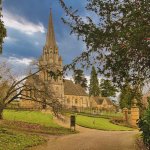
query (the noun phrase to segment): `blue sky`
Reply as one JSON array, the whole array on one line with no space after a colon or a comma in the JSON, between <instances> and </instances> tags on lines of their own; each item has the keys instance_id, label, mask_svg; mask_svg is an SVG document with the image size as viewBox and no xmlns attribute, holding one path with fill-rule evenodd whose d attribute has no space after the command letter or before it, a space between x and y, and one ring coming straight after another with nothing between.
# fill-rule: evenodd
<instances>
[{"instance_id":1,"label":"blue sky","mask_svg":"<svg viewBox=\"0 0 150 150\"><path fill-rule=\"evenodd\" d=\"M3 0L3 17L4 23L7 29L7 37L3 46L3 53L0 60L7 60L9 64L11 64L14 70L18 71L20 74L20 69L27 68L32 59L38 59L42 53L42 50L45 43L47 29L50 10L50 7L52 7L53 15L53 20L55 28L55 33L60 55L62 55L63 59L63 63L66 64L70 63L74 57L79 55L85 49L85 45L82 41L78 41L76 36L70 34L70 28L62 23L61 17L65 17L64 11L59 4L58 0L42 0L44 1L38 0ZM70 6L70 5L79 10L80 15L84 16L86 15L85 8L84 10L86 0L78 0L74 1L70 0L65 0L66 4Z\"/></svg>"}]
</instances>

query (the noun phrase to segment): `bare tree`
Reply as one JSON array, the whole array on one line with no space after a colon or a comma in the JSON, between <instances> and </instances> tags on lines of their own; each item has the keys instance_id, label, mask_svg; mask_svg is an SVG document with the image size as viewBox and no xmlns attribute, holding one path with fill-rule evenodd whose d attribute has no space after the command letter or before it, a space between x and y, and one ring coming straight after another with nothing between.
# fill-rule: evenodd
<instances>
[{"instance_id":1,"label":"bare tree","mask_svg":"<svg viewBox=\"0 0 150 150\"><path fill-rule=\"evenodd\" d=\"M6 107L9 104L13 101L19 99L33 101L38 103L44 106L48 106L51 107L55 115L58 115L58 113L61 107L61 105L58 99L56 98L55 97L53 90L51 89L50 88L47 83L43 81L38 78L35 78L38 73L44 69L48 69L47 68L46 66L42 67L38 67L38 71L37 69L34 73L31 73L28 75L19 80L16 79L12 74L10 70L6 65L7 64L4 64L0 66L0 74L1 78L0 83L0 119L4 118L3 117L3 111ZM27 81L32 78L30 84L27 84L26 80ZM31 94L26 94L27 92Z\"/></svg>"}]
</instances>

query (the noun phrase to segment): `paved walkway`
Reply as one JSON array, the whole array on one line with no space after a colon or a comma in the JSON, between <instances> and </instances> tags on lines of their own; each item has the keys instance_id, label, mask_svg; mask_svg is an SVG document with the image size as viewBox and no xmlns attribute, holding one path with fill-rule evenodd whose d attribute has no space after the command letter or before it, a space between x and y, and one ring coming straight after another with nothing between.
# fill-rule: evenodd
<instances>
[{"instance_id":1,"label":"paved walkway","mask_svg":"<svg viewBox=\"0 0 150 150\"><path fill-rule=\"evenodd\" d=\"M138 133L138 131L103 131L91 129L84 128L77 126L77 130L81 131L80 132L79 134L76 134L64 136L58 137L60 136L53 136L55 137L50 136L48 141L47 144L32 148L29 150L135 150L135 138Z\"/></svg>"}]
</instances>

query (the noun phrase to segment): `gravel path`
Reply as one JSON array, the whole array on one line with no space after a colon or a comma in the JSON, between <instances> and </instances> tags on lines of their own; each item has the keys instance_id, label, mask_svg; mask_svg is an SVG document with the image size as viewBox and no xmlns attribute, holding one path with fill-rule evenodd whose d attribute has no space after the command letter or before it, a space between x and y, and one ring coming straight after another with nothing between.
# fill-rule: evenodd
<instances>
[{"instance_id":1,"label":"gravel path","mask_svg":"<svg viewBox=\"0 0 150 150\"><path fill-rule=\"evenodd\" d=\"M50 137L47 143L47 144L32 148L29 150L135 150L135 139L136 135L140 132L136 131L103 131L91 129L89 129L77 126L77 130L81 131L80 132L79 134L76 134L64 136L58 137L60 136Z\"/></svg>"}]
</instances>

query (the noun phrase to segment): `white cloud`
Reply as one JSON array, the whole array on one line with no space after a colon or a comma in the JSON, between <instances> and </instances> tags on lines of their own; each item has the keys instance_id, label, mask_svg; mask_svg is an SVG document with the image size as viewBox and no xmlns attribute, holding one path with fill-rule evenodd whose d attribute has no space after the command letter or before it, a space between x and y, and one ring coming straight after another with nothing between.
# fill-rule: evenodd
<instances>
[{"instance_id":1,"label":"white cloud","mask_svg":"<svg viewBox=\"0 0 150 150\"><path fill-rule=\"evenodd\" d=\"M15 76L18 78L22 78L21 77L26 75L28 74L31 67L30 64L35 60L32 58L19 58L14 56L12 57L8 57L8 58L5 56L0 56L0 64L3 62L5 62L7 65L11 70L11 71L14 75Z\"/></svg>"},{"instance_id":2,"label":"white cloud","mask_svg":"<svg viewBox=\"0 0 150 150\"><path fill-rule=\"evenodd\" d=\"M27 58L21 58L23 59L14 57L9 57L8 62L9 63L14 65L15 64L23 65L28 66L33 62L33 59Z\"/></svg>"},{"instance_id":3,"label":"white cloud","mask_svg":"<svg viewBox=\"0 0 150 150\"><path fill-rule=\"evenodd\" d=\"M45 33L45 29L42 23L39 22L38 24L35 24L18 15L15 15L7 11L4 11L3 15L3 19L4 23L6 26L7 27L12 28L24 33L29 35L33 35L33 34L38 32Z\"/></svg>"}]
</instances>

